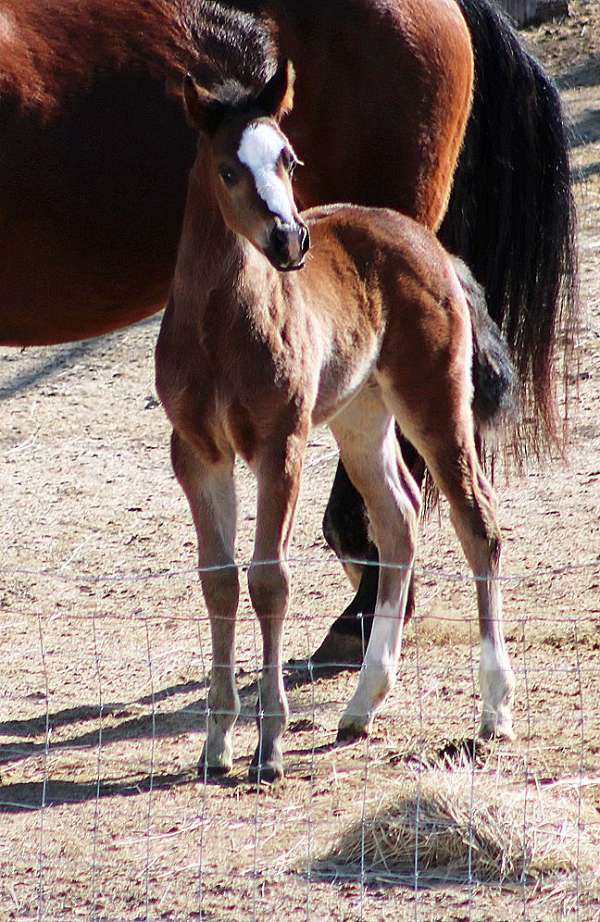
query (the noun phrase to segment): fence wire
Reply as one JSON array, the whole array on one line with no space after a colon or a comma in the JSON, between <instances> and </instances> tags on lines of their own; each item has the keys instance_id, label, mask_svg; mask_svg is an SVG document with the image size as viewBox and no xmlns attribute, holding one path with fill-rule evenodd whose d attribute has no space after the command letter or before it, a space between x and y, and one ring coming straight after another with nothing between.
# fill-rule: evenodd
<instances>
[{"instance_id":1,"label":"fence wire","mask_svg":"<svg viewBox=\"0 0 600 922\"><path fill-rule=\"evenodd\" d=\"M336 723L355 686L357 663L344 660L315 664L309 655L330 625L332 615L306 614L293 602L286 633L304 657L285 667L291 721L284 740L287 779L273 788L246 780L249 758L257 740L255 700L260 718L272 716L260 700L261 644L256 620L246 600L240 605L237 680L242 700L233 773L213 780L198 759L211 712L207 696L210 679L209 624L194 569L102 574L29 569L0 570L1 581L36 579L47 585L47 610L23 603L3 617L6 639L37 629L38 652L24 662L18 688L3 693L0 729L1 901L13 918L64 919L319 919L440 918L461 912L466 919L491 918L595 918L600 912L596 853L600 845L600 775L595 764L600 746L600 664L597 660L600 612L508 614L504 619L517 683L515 713L520 742L478 744L477 615L418 611L407 628L397 687L375 721L372 737L348 746L335 744ZM116 583L153 586L153 602L135 613L107 611L103 588ZM188 592L180 612L156 610L161 586L180 580ZM535 582L581 573L600 573L600 559L535 572ZM83 586L93 589L82 610L69 604L56 613L51 595ZM482 853L492 848L481 829L496 822L497 873L482 877ZM459 841L437 865L432 864L432 837L448 838L456 831ZM473 580L470 574L416 569L417 575L456 585ZM338 567L332 560L304 557L289 560L292 570ZM432 780L449 801L447 814L432 822ZM499 813L516 803L510 821L494 819L494 791L505 798ZM501 578L507 594L533 574L509 574ZM398 803L404 804L404 827L398 827Z\"/></svg>"}]
</instances>

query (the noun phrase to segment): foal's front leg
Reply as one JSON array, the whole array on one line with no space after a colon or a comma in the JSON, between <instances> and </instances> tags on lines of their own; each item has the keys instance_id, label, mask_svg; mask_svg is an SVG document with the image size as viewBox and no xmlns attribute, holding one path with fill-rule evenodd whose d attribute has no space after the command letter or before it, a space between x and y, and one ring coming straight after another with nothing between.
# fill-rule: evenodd
<instances>
[{"instance_id":1,"label":"foal's front leg","mask_svg":"<svg viewBox=\"0 0 600 922\"><path fill-rule=\"evenodd\" d=\"M172 461L175 474L187 497L196 529L198 542L198 562L203 593L211 622L212 664L208 704L207 737L199 765L199 774L225 774L232 769L232 732L241 707L235 683L235 621L239 597L238 572L234 562L234 547L236 527L236 502L233 475L233 455L223 458L217 463L209 461L188 442L174 432L172 438Z\"/></svg>"},{"instance_id":2,"label":"foal's front leg","mask_svg":"<svg viewBox=\"0 0 600 922\"><path fill-rule=\"evenodd\" d=\"M282 664L282 640L283 626L289 603L289 572L286 558L297 502L308 428L308 423L299 423L297 428L269 444L257 460L255 468L258 485L256 538L252 563L248 575L250 596L260 624L263 644L263 670L260 682L257 715L259 742L251 764L250 777L254 780L270 782L282 777L284 773L281 739L288 722L288 705L283 683Z\"/></svg>"}]
</instances>

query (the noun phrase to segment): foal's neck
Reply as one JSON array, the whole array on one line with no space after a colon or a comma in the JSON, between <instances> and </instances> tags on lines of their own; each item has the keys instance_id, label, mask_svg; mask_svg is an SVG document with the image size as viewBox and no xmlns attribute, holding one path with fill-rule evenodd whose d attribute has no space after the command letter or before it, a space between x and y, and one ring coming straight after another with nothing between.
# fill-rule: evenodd
<instances>
[{"instance_id":1,"label":"foal's neck","mask_svg":"<svg viewBox=\"0 0 600 922\"><path fill-rule=\"evenodd\" d=\"M229 229L222 216L215 194L212 179L201 154L190 176L187 200L178 255L174 294L185 310L201 311L217 291L219 295L219 306L237 313L243 303L244 310L261 313L272 291L280 286L279 274L249 241Z\"/></svg>"}]
</instances>

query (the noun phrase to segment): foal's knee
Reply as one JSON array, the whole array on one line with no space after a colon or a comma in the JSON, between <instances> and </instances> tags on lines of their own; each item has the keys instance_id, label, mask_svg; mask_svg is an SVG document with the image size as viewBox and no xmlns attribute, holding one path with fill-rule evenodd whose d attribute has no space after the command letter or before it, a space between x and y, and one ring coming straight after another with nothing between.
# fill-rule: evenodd
<instances>
[{"instance_id":1,"label":"foal's knee","mask_svg":"<svg viewBox=\"0 0 600 922\"><path fill-rule=\"evenodd\" d=\"M287 608L289 597L289 574L287 565L282 561L264 563L252 563L248 573L248 584L251 601L258 617L283 613Z\"/></svg>"},{"instance_id":2,"label":"foal's knee","mask_svg":"<svg viewBox=\"0 0 600 922\"><path fill-rule=\"evenodd\" d=\"M237 567L232 563L216 570L201 572L201 579L202 589L209 612L224 616L233 616L237 609L239 598L239 580Z\"/></svg>"},{"instance_id":3,"label":"foal's knee","mask_svg":"<svg viewBox=\"0 0 600 922\"><path fill-rule=\"evenodd\" d=\"M414 558L417 546L419 525L417 513L407 497L395 511L395 516L391 518L387 509L384 515L372 514L372 526L379 551L383 561L387 560L402 565L410 565Z\"/></svg>"}]
</instances>

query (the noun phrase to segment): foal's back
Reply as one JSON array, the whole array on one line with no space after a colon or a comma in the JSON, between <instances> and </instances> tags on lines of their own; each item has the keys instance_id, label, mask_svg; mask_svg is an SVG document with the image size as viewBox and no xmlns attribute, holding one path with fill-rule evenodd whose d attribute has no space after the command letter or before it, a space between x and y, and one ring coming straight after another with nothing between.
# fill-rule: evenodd
<instances>
[{"instance_id":1,"label":"foal's back","mask_svg":"<svg viewBox=\"0 0 600 922\"><path fill-rule=\"evenodd\" d=\"M342 204L311 209L302 214L311 232L311 254L304 271L295 276L296 291L301 294L301 302L317 322L317 328L323 340L324 365L319 396L313 417L316 423L323 422L332 411L332 402L349 397L348 391L358 390L374 370L394 369L396 375L408 362L413 366L425 352L430 363L439 354L447 361L465 344L464 334L468 318L464 296L451 259L430 231L410 218L388 209L378 209Z\"/></svg>"}]
</instances>

